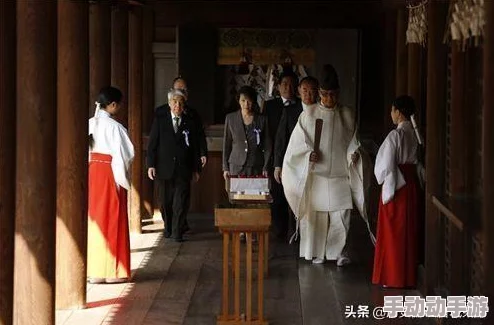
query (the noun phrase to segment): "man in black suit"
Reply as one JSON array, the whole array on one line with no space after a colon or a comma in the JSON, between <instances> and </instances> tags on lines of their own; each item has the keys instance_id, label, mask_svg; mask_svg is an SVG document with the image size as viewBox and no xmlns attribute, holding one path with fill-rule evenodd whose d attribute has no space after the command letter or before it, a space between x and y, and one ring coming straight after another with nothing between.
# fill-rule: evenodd
<instances>
[{"instance_id":1,"label":"man in black suit","mask_svg":"<svg viewBox=\"0 0 494 325\"><path fill-rule=\"evenodd\" d=\"M196 182L199 178L200 164L197 129L193 119L184 113L185 100L186 96L183 91L172 89L168 94L169 110L162 108L157 110L150 133L147 154L148 175L151 180L157 179L160 187L161 214L165 222L165 238L173 237L177 242L183 241L183 235L187 213L190 205L190 183L193 177Z\"/></svg>"},{"instance_id":2,"label":"man in black suit","mask_svg":"<svg viewBox=\"0 0 494 325\"><path fill-rule=\"evenodd\" d=\"M279 83L277 87L280 94L280 97L267 101L264 106L263 114L267 116L268 120L268 125L270 133L271 139L275 139L279 123L281 119L283 111L292 105L297 105L298 101L295 96L295 90L297 89L298 79L296 75L292 72L285 72L280 76ZM274 171L273 167L273 154L269 164L269 174L271 178L271 193L273 197L273 202L271 206L272 222L274 235L281 240L285 239L288 227L288 204L285 198L282 187L279 183L274 181L273 175Z\"/></svg>"},{"instance_id":3,"label":"man in black suit","mask_svg":"<svg viewBox=\"0 0 494 325\"><path fill-rule=\"evenodd\" d=\"M207 162L208 150L204 127L202 121L202 119L198 112L195 108L189 106L187 102L188 96L188 91L187 84L184 78L180 77L174 79L172 87L174 89L182 90L184 92L186 101L184 109L184 113L190 117L194 122L197 127L197 131L201 165L203 169Z\"/></svg>"},{"instance_id":4,"label":"man in black suit","mask_svg":"<svg viewBox=\"0 0 494 325\"><path fill-rule=\"evenodd\" d=\"M303 110L312 109L317 104L318 82L314 77L308 76L301 80L297 90L302 101L299 101L294 104L288 106L284 109L278 126L274 143L273 161L274 169L274 176L277 186L281 187L282 194L283 192L283 188L281 182L281 176L283 160L291 135L300 115ZM287 218L287 223L282 225L283 236L288 232L292 233L295 229L295 217L290 213L291 217ZM291 212L289 208L287 206L287 211Z\"/></svg>"},{"instance_id":5,"label":"man in black suit","mask_svg":"<svg viewBox=\"0 0 494 325\"><path fill-rule=\"evenodd\" d=\"M188 105L187 101L188 97L188 90L186 81L183 77L179 76L173 80L172 84L172 88L176 90L180 90L185 94L185 99L184 114L192 119L197 129L196 133L197 135L198 147L200 159L200 172L204 168L207 162L208 153L208 149L206 137L204 127L202 122L202 118L196 109ZM170 110L169 104L164 104L156 109L156 113L162 110ZM190 231L189 225L186 217L184 224L184 232Z\"/></svg>"}]
</instances>

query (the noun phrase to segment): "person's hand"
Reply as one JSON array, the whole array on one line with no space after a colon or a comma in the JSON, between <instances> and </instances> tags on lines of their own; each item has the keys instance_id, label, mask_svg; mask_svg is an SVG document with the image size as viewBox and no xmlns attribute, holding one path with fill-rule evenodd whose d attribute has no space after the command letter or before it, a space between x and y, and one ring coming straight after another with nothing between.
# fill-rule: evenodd
<instances>
[{"instance_id":1,"label":"person's hand","mask_svg":"<svg viewBox=\"0 0 494 325\"><path fill-rule=\"evenodd\" d=\"M309 161L312 162L317 163L319 160L319 154L317 152L313 151L312 151L309 157Z\"/></svg>"},{"instance_id":2,"label":"person's hand","mask_svg":"<svg viewBox=\"0 0 494 325\"><path fill-rule=\"evenodd\" d=\"M152 180L154 180L156 176L156 169L152 167L150 168L148 168L148 177Z\"/></svg>"},{"instance_id":3,"label":"person's hand","mask_svg":"<svg viewBox=\"0 0 494 325\"><path fill-rule=\"evenodd\" d=\"M207 162L207 158L206 156L202 156L200 157L201 163L203 169L206 164Z\"/></svg>"},{"instance_id":4,"label":"person's hand","mask_svg":"<svg viewBox=\"0 0 494 325\"><path fill-rule=\"evenodd\" d=\"M230 176L230 175L229 171L224 171L223 174L224 179L227 180Z\"/></svg>"},{"instance_id":5,"label":"person's hand","mask_svg":"<svg viewBox=\"0 0 494 325\"><path fill-rule=\"evenodd\" d=\"M193 178L194 182L198 182L200 178L200 174L198 172L194 172L193 174Z\"/></svg>"},{"instance_id":6,"label":"person's hand","mask_svg":"<svg viewBox=\"0 0 494 325\"><path fill-rule=\"evenodd\" d=\"M282 168L280 167L275 167L274 173L274 177L277 183L278 182L280 185L281 183Z\"/></svg>"},{"instance_id":7,"label":"person's hand","mask_svg":"<svg viewBox=\"0 0 494 325\"><path fill-rule=\"evenodd\" d=\"M351 160L352 164L354 164L355 165L358 161L360 156L358 152L355 152L351 154Z\"/></svg>"},{"instance_id":8,"label":"person's hand","mask_svg":"<svg viewBox=\"0 0 494 325\"><path fill-rule=\"evenodd\" d=\"M268 171L266 170L265 169L262 173L262 174L264 177L268 177Z\"/></svg>"}]
</instances>

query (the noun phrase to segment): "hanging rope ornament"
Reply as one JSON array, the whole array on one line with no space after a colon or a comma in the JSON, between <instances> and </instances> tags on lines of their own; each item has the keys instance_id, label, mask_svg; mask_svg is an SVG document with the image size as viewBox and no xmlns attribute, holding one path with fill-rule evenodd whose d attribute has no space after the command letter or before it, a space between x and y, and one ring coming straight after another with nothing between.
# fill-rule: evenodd
<instances>
[{"instance_id":1,"label":"hanging rope ornament","mask_svg":"<svg viewBox=\"0 0 494 325\"><path fill-rule=\"evenodd\" d=\"M409 3L407 7L409 12L408 19L408 27L406 32L407 44L412 43L420 44L425 47L427 39L427 0L419 1L420 2L415 1L415 4Z\"/></svg>"},{"instance_id":2,"label":"hanging rope ornament","mask_svg":"<svg viewBox=\"0 0 494 325\"><path fill-rule=\"evenodd\" d=\"M478 46L482 37L484 32L485 20L484 4L485 0L453 0L450 4L448 16L448 21L444 39L444 44L451 40L460 42L462 50L465 50L469 40L473 40L474 46Z\"/></svg>"}]
</instances>

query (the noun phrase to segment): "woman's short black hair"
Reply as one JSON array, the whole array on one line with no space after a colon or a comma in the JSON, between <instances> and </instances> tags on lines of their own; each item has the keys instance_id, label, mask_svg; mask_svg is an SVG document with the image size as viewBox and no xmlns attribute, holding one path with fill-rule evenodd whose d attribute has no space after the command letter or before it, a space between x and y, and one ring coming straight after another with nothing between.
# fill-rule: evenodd
<instances>
[{"instance_id":1,"label":"woman's short black hair","mask_svg":"<svg viewBox=\"0 0 494 325\"><path fill-rule=\"evenodd\" d=\"M121 91L117 88L111 86L107 86L107 87L102 88L99 93L97 100L100 104L101 108L105 108L113 102L118 103L120 103L122 99L123 95Z\"/></svg>"},{"instance_id":2,"label":"woman's short black hair","mask_svg":"<svg viewBox=\"0 0 494 325\"><path fill-rule=\"evenodd\" d=\"M403 114L405 118L410 119L410 116L414 114L416 109L414 100L411 96L405 95L401 95L394 100L392 105Z\"/></svg>"},{"instance_id":3,"label":"woman's short black hair","mask_svg":"<svg viewBox=\"0 0 494 325\"><path fill-rule=\"evenodd\" d=\"M240 88L237 94L237 102L240 98L240 95L243 95L247 97L254 102L257 102L257 92L253 87L246 85Z\"/></svg>"},{"instance_id":4,"label":"woman's short black hair","mask_svg":"<svg viewBox=\"0 0 494 325\"><path fill-rule=\"evenodd\" d=\"M247 85L243 85L238 91L237 96L237 103L240 99L240 96L243 95L248 98L253 102L252 110L255 112L259 112L259 109L257 101L257 91L252 87Z\"/></svg>"}]
</instances>

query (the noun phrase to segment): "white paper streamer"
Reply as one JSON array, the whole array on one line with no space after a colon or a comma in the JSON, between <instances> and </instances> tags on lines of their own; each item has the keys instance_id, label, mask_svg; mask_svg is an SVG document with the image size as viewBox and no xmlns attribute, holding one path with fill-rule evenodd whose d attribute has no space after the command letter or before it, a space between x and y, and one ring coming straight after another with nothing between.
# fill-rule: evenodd
<instances>
[{"instance_id":1,"label":"white paper streamer","mask_svg":"<svg viewBox=\"0 0 494 325\"><path fill-rule=\"evenodd\" d=\"M417 124L415 120L414 114L413 116L412 114L410 119L412 123L412 125L413 127L419 144L422 145L423 143L422 138L419 132Z\"/></svg>"}]
</instances>

